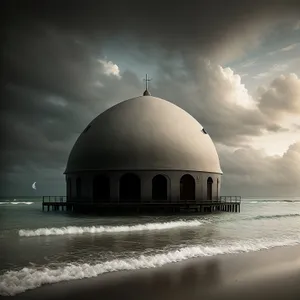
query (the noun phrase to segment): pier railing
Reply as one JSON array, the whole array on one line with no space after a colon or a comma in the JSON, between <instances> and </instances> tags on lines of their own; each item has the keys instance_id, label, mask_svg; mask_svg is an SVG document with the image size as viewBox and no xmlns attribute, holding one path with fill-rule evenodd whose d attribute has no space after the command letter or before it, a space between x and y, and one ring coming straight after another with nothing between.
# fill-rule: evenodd
<instances>
[{"instance_id":1,"label":"pier railing","mask_svg":"<svg viewBox=\"0 0 300 300\"><path fill-rule=\"evenodd\" d=\"M56 203L61 202L66 202L67 200L67 196L43 196L43 203L47 203L51 202L52 204L52 202Z\"/></svg>"},{"instance_id":2,"label":"pier railing","mask_svg":"<svg viewBox=\"0 0 300 300\"><path fill-rule=\"evenodd\" d=\"M171 202L167 200L153 200L142 202L142 203L147 204L163 204L168 203L191 204L207 204L216 203L214 204L223 203L241 203L241 196L220 196L219 199L213 200L179 200L175 202ZM62 203L67 202L67 196L43 196L43 203ZM91 198L87 198L82 197L78 198L74 198L69 202L72 203L99 203L94 200L94 202ZM111 201L107 200L103 201L103 200L98 204L107 204L111 203L116 204L120 203L121 204L134 204L141 203L140 201Z\"/></svg>"},{"instance_id":3,"label":"pier railing","mask_svg":"<svg viewBox=\"0 0 300 300\"><path fill-rule=\"evenodd\" d=\"M241 201L241 196L220 196L220 200L219 200L220 202L231 203L240 203Z\"/></svg>"}]
</instances>

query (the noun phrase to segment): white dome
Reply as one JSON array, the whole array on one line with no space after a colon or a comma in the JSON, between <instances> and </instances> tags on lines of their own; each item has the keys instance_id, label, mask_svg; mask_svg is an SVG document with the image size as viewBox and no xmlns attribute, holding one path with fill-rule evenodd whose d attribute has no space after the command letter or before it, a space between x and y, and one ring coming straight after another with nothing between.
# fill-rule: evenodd
<instances>
[{"instance_id":1,"label":"white dome","mask_svg":"<svg viewBox=\"0 0 300 300\"><path fill-rule=\"evenodd\" d=\"M217 152L210 136L203 131L203 127L189 114L177 106L162 99L150 96L142 96L124 101L110 108L98 116L90 123L77 140L69 156L65 174L79 171L108 170L170 170L199 171L217 173L222 173Z\"/></svg>"}]
</instances>

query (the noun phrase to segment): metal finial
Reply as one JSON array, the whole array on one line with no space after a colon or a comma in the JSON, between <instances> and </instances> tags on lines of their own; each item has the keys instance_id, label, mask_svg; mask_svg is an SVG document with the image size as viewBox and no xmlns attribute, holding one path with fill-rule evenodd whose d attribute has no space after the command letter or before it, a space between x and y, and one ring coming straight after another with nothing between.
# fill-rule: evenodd
<instances>
[{"instance_id":1,"label":"metal finial","mask_svg":"<svg viewBox=\"0 0 300 300\"><path fill-rule=\"evenodd\" d=\"M147 84L153 79L148 78L148 74L146 74L146 78L144 79L143 79L146 83L146 89L143 94L144 96L148 96L151 95L148 89L149 85Z\"/></svg>"}]
</instances>

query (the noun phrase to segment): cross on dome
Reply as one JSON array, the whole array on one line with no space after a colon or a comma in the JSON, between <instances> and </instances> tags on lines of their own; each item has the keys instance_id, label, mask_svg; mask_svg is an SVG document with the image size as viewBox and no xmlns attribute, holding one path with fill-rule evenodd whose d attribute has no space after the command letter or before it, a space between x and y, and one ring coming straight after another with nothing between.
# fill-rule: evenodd
<instances>
[{"instance_id":1,"label":"cross on dome","mask_svg":"<svg viewBox=\"0 0 300 300\"><path fill-rule=\"evenodd\" d=\"M149 85L147 84L153 79L148 78L148 74L146 74L146 78L142 80L144 80L146 84L146 90L144 91L143 96L151 96L151 95L148 89Z\"/></svg>"}]
</instances>

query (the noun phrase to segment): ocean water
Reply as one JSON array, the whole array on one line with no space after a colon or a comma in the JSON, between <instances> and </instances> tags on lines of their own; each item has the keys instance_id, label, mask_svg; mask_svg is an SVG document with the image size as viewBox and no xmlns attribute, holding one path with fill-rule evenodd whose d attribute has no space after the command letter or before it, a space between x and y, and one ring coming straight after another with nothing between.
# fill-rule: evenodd
<instances>
[{"instance_id":1,"label":"ocean water","mask_svg":"<svg viewBox=\"0 0 300 300\"><path fill-rule=\"evenodd\" d=\"M274 247L300 244L300 198L262 198L243 199L240 213L220 213L208 215L155 216L115 217L85 216L64 212L42 212L41 198L5 198L0 200L0 295L15 295L29 289L34 289L44 284L76 279L92 277L108 272L158 267L165 264L185 260L189 258L243 252L256 251Z\"/></svg>"}]
</instances>

